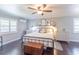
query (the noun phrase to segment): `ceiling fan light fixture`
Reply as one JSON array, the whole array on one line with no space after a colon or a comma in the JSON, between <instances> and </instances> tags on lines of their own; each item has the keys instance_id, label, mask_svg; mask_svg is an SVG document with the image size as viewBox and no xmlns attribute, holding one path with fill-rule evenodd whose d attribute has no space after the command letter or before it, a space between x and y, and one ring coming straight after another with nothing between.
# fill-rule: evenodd
<instances>
[{"instance_id":1,"label":"ceiling fan light fixture","mask_svg":"<svg viewBox=\"0 0 79 59\"><path fill-rule=\"evenodd\" d=\"M37 11L38 14L42 14L44 12L40 11Z\"/></svg>"},{"instance_id":2,"label":"ceiling fan light fixture","mask_svg":"<svg viewBox=\"0 0 79 59\"><path fill-rule=\"evenodd\" d=\"M29 7L27 8L37 11L32 13L33 14L37 14L35 13L40 14L43 16L45 11L46 12L52 12L52 10L46 9L46 6L48 5L44 4L40 4L36 5L36 9L35 7Z\"/></svg>"}]
</instances>

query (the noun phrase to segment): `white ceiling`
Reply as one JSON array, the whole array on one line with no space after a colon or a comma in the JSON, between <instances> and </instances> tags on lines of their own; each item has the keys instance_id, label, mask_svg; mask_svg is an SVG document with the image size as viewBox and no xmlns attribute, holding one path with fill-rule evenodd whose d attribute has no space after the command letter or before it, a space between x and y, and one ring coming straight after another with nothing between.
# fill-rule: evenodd
<instances>
[{"instance_id":1,"label":"white ceiling","mask_svg":"<svg viewBox=\"0 0 79 59\"><path fill-rule=\"evenodd\" d=\"M23 17L27 19L29 18L30 19L35 19L45 17L45 18L56 17L70 16L79 16L79 4L48 4L46 9L52 9L53 12L48 13L44 13L44 16L37 14L33 14L32 16L32 12L35 10L33 10L26 8L31 6L32 7L36 6L33 4L1 4L0 7L0 15L7 15L5 16L9 15L13 15Z\"/></svg>"}]
</instances>

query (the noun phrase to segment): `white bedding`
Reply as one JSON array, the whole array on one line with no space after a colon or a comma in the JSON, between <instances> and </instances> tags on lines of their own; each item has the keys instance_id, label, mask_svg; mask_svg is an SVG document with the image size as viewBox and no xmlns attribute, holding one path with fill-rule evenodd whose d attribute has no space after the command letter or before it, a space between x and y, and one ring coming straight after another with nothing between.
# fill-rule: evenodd
<instances>
[{"instance_id":1,"label":"white bedding","mask_svg":"<svg viewBox=\"0 0 79 59\"><path fill-rule=\"evenodd\" d=\"M25 36L35 37L39 37L46 38L54 39L53 34L51 33L38 33L35 32L27 34Z\"/></svg>"}]
</instances>

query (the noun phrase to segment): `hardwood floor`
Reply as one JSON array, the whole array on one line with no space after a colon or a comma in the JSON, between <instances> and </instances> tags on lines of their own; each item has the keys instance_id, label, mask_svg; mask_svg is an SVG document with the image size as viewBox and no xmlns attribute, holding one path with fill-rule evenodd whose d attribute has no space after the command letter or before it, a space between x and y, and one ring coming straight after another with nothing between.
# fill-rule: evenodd
<instances>
[{"instance_id":1,"label":"hardwood floor","mask_svg":"<svg viewBox=\"0 0 79 59\"><path fill-rule=\"evenodd\" d=\"M17 41L15 41L8 44L4 45L2 49L0 49L0 55L23 55L23 50L21 48L21 41L19 40Z\"/></svg>"},{"instance_id":2,"label":"hardwood floor","mask_svg":"<svg viewBox=\"0 0 79 59\"><path fill-rule=\"evenodd\" d=\"M12 42L3 46L3 49L0 49L0 55L24 55L23 51L21 47L21 40L17 40L19 41ZM71 42L67 43L65 42L60 42L63 48L63 51L62 51L55 49L54 50L54 55L75 55L79 54L79 43ZM50 53L46 53L48 52L44 50L43 54L46 55L52 55L52 52L51 54L52 50L51 51Z\"/></svg>"},{"instance_id":3,"label":"hardwood floor","mask_svg":"<svg viewBox=\"0 0 79 59\"><path fill-rule=\"evenodd\" d=\"M68 42L70 43L64 42L60 42L63 48L63 51L61 51L54 49L55 51L54 55L79 55L79 43L77 42Z\"/></svg>"}]
</instances>

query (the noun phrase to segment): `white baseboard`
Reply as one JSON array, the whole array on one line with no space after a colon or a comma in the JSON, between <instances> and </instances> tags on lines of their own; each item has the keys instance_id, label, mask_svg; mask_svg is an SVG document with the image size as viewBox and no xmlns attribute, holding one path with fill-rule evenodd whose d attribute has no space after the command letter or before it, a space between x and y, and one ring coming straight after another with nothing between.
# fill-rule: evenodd
<instances>
[{"instance_id":1,"label":"white baseboard","mask_svg":"<svg viewBox=\"0 0 79 59\"><path fill-rule=\"evenodd\" d=\"M79 40L64 40L58 39L58 41L62 41L69 42L79 42Z\"/></svg>"},{"instance_id":2,"label":"white baseboard","mask_svg":"<svg viewBox=\"0 0 79 59\"><path fill-rule=\"evenodd\" d=\"M79 41L75 40L71 40L70 42L79 42Z\"/></svg>"}]
</instances>

